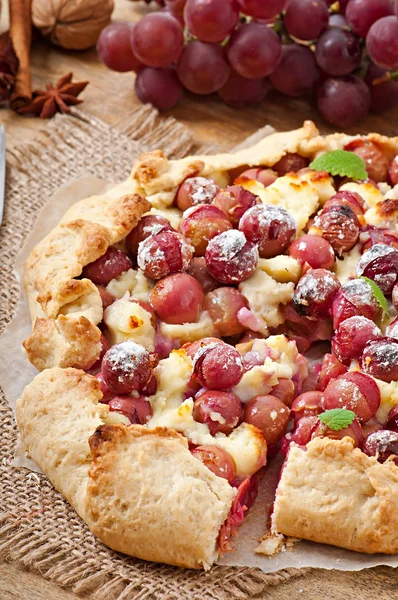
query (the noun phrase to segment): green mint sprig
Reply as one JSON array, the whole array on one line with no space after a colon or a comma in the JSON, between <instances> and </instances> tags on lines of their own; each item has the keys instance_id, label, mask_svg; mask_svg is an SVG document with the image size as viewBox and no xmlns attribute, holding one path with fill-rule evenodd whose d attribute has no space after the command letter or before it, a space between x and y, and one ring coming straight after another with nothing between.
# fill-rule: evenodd
<instances>
[{"instance_id":1,"label":"green mint sprig","mask_svg":"<svg viewBox=\"0 0 398 600\"><path fill-rule=\"evenodd\" d=\"M337 408L335 409L327 410L319 415L319 420L330 428L336 431L342 430L352 424L352 423L356 417L355 413L350 410Z\"/></svg>"},{"instance_id":2,"label":"green mint sprig","mask_svg":"<svg viewBox=\"0 0 398 600\"><path fill-rule=\"evenodd\" d=\"M353 152L341 150L332 150L321 155L317 158L309 165L310 169L317 171L325 171L334 176L348 177L354 180L363 180L367 178L366 166L363 160Z\"/></svg>"}]
</instances>

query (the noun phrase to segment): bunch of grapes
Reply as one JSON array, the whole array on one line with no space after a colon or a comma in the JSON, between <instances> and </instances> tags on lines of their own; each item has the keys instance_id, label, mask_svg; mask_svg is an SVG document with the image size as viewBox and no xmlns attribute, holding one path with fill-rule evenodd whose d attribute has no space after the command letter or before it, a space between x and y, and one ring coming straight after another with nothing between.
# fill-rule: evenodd
<instances>
[{"instance_id":1,"label":"bunch of grapes","mask_svg":"<svg viewBox=\"0 0 398 600\"><path fill-rule=\"evenodd\" d=\"M323 118L335 126L348 127L362 120L370 110L383 111L398 105L398 0L257 0L157 0L159 11L149 13L135 24L128 22L115 22L102 31L97 47L100 60L115 71L136 71L135 91L139 99L163 111L173 108L180 99L184 89L199 95L218 94L224 102L234 107L241 107L261 102L272 88L288 96L313 95Z\"/></svg>"}]
</instances>

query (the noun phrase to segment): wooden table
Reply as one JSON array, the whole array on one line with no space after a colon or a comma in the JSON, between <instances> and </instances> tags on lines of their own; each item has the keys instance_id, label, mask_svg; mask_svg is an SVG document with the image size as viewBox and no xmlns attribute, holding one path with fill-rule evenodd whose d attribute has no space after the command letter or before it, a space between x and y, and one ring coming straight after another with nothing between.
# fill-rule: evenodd
<instances>
[{"instance_id":1,"label":"wooden table","mask_svg":"<svg viewBox=\"0 0 398 600\"><path fill-rule=\"evenodd\" d=\"M305 119L313 119L324 134L335 130L321 121L316 110L306 100L281 98L274 93L259 106L238 111L222 104L217 97L199 98L188 94L170 114L195 131L198 141L231 147L267 123L281 130L288 130L300 126ZM127 117L139 104L134 94L134 78L130 73L120 74L112 72L99 63L94 49L84 52L67 52L40 41L32 49L32 76L34 89L42 87L50 81L55 81L68 71L73 71L75 80L88 79L90 83L83 95L84 100L83 109L113 125ZM318 572L291 580L285 584L269 590L266 597L271 600L317 598L332 598L328 594L328 584L338 584L341 594L333 598L356 599L359 593L361 600L378 598L388 600L393 599L397 578L396 572L386 567L374 570L360 573ZM77 596L69 591L65 591L37 575L8 564L0 564L0 600L76 600ZM4 109L0 111L0 119L7 127L9 147L37 139L39 129L46 123L39 119L19 117L10 110ZM375 131L388 135L398 135L398 109L386 115L371 115L361 125L351 129L352 133ZM147 9L145 5L137 5L125 0L116 0L115 19L137 20ZM3 13L0 30L7 28L7 16Z\"/></svg>"}]
</instances>

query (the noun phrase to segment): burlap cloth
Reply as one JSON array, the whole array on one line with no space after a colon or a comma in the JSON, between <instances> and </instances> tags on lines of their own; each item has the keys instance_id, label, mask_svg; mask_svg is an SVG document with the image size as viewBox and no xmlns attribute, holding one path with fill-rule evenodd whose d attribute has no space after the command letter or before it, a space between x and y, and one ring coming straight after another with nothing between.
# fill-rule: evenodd
<instances>
[{"instance_id":1,"label":"burlap cloth","mask_svg":"<svg viewBox=\"0 0 398 600\"><path fill-rule=\"evenodd\" d=\"M13 560L39 572L42 576L97 600L168 599L213 600L259 598L267 596L266 589L308 572L289 569L273 574L264 574L259 569L215 567L208 573L184 570L140 561L115 553L96 540L70 506L52 486L45 476L10 467L17 435L17 428L10 409L0 389L1 436L0 442L0 559ZM169 157L177 158L196 150L192 132L172 119L160 120L154 111L144 107L116 129L110 127L103 122L76 111L74 116L59 116L52 121L36 144L19 148L8 154L6 201L4 219L0 232L0 334L13 315L19 293L19 284L13 271L14 260L26 237L32 228L39 210L61 185L80 176L92 174L110 181L121 181L127 176L135 159L145 150L161 147Z\"/></svg>"}]
</instances>

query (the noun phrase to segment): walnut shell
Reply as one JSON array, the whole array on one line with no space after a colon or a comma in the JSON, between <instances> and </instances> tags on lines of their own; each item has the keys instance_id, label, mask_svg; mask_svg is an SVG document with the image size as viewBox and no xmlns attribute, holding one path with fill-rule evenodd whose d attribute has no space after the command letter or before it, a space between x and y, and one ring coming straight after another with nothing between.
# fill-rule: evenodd
<instances>
[{"instance_id":1,"label":"walnut shell","mask_svg":"<svg viewBox=\"0 0 398 600\"><path fill-rule=\"evenodd\" d=\"M66 49L83 50L95 45L101 30L109 23L114 6L113 0L51 0L32 0L32 16L33 24L40 30L44 37L49 38L53 43Z\"/></svg>"}]
</instances>

